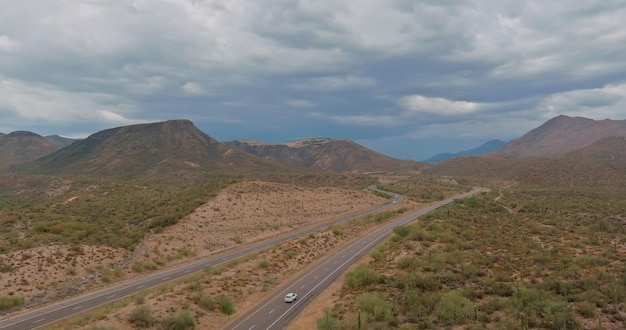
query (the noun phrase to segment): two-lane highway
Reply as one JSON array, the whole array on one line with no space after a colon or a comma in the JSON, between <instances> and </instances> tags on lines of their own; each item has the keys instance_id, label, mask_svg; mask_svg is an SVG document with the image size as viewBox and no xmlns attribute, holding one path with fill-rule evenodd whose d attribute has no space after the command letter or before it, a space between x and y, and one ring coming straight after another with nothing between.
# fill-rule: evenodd
<instances>
[{"instance_id":1,"label":"two-lane highway","mask_svg":"<svg viewBox=\"0 0 626 330\"><path fill-rule=\"evenodd\" d=\"M392 232L394 227L408 224L421 216L450 203L455 199L464 198L482 191L482 188L474 188L472 191L424 208L390 222L361 238L356 239L347 246L339 251L333 253L321 261L312 269L305 272L298 278L294 279L281 290L272 295L229 324L225 329L234 330L280 329L284 327L318 294L328 286L353 264L379 243L388 237ZM284 303L284 296L289 292L294 292L298 294L298 299L292 303Z\"/></svg>"}]
</instances>

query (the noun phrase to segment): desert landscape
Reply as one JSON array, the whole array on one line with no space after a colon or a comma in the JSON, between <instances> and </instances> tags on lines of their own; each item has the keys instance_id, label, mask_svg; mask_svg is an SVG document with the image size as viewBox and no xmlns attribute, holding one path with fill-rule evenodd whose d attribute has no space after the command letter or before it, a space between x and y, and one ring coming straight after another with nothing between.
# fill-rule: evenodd
<instances>
[{"instance_id":1,"label":"desert landscape","mask_svg":"<svg viewBox=\"0 0 626 330\"><path fill-rule=\"evenodd\" d=\"M328 220L385 202L385 198L378 196L367 190L358 191L338 188L305 188L283 184L258 181L234 183L177 224L157 233L150 234L132 254L125 254L123 249L80 245L40 247L12 252L2 257L2 263L12 271L3 273L0 282L4 288L11 288L9 294L22 297L25 301L24 308L36 307L75 294L92 290L157 269L167 267L277 235L288 231ZM216 297L230 297L233 301L236 311L240 312L263 296L264 292L278 285L285 276L290 276L342 243L354 237L369 226L344 226L340 229L329 229L306 238L307 243L294 241L227 268L221 273L212 274L215 270L198 276L194 283L202 283L202 277L210 277L210 285L198 284L194 292L187 292L188 283L171 285L172 294L159 295L158 299L143 298L144 304L152 309L155 320L162 318L182 304L193 300L190 293ZM59 327L85 328L100 324L120 329L129 327L128 317L133 304L110 312L102 319L70 321ZM222 313L199 309L195 313L197 324L225 324L231 317ZM259 266L259 260L267 260L268 266ZM401 207L416 207L411 202Z\"/></svg>"}]
</instances>

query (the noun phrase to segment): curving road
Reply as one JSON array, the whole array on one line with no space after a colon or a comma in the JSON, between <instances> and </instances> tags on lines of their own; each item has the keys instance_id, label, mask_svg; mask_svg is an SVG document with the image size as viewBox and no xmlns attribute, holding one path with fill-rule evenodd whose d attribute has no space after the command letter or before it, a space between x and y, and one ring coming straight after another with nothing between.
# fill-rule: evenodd
<instances>
[{"instance_id":1,"label":"curving road","mask_svg":"<svg viewBox=\"0 0 626 330\"><path fill-rule=\"evenodd\" d=\"M393 196L393 199L382 204L341 217L337 219L297 230L275 238L253 244L218 255L205 258L183 265L158 271L147 276L119 283L107 288L63 301L0 321L0 329L7 330L15 330L30 329L43 326L78 313L115 301L146 289L157 286L166 282L181 278L204 269L209 266L214 266L255 252L297 237L325 228L330 225L361 217L365 215L379 211L403 200L403 196L387 192L385 192ZM299 297L296 303L307 296ZM370 189L377 190L372 185ZM293 306L302 305L297 303Z\"/></svg>"},{"instance_id":2,"label":"curving road","mask_svg":"<svg viewBox=\"0 0 626 330\"><path fill-rule=\"evenodd\" d=\"M321 261L312 269L284 286L282 290L269 297L225 327L225 329L234 330L280 329L285 327L311 300L328 286L353 264L379 243L385 239L391 234L394 227L407 224L417 219L418 217L450 203L455 199L462 198L481 192L482 188L475 187L472 191L424 208L390 222L361 238L355 240L344 248L331 254ZM292 303L284 303L284 296L289 292L294 292L298 294L298 299Z\"/></svg>"}]
</instances>

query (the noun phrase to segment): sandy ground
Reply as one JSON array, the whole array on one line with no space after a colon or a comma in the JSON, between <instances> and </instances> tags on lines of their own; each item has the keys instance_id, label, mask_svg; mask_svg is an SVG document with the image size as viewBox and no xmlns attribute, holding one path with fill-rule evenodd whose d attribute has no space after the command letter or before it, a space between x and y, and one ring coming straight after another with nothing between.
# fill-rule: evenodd
<instances>
[{"instance_id":1,"label":"sandy ground","mask_svg":"<svg viewBox=\"0 0 626 330\"><path fill-rule=\"evenodd\" d=\"M0 273L0 285L4 294L12 294L24 297L26 306L31 307L53 302L57 299L88 290L92 290L126 278L140 276L153 269L165 267L267 238L297 228L321 222L384 202L384 199L369 192L335 188L304 188L282 184L252 181L238 183L230 186L177 224L159 233L150 234L132 255L120 249L85 246L56 246L35 248L0 256L3 263L11 266L11 272ZM331 229L314 234L304 239L294 240L222 271L211 270L201 275L191 284L187 282L167 286L157 293L147 293L103 311L68 320L50 328L88 328L98 325L119 329L132 328L128 321L130 313L139 305L149 306L154 320L149 327L157 327L158 321L181 310L191 311L199 328L218 328L261 299L283 281L326 253L358 235L360 229L345 228L339 232ZM234 315L226 315L215 309L199 308L198 298L208 296L217 302L224 297L231 299L236 307ZM303 316L314 329L318 315L312 312ZM317 310L314 304L306 310ZM298 324L306 321L299 319Z\"/></svg>"}]
</instances>

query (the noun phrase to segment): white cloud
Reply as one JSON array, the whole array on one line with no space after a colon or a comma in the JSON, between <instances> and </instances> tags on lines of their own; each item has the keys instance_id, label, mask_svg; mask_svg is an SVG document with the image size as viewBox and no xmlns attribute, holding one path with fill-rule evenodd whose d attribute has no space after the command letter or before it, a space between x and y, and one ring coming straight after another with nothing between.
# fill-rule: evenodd
<instances>
[{"instance_id":1,"label":"white cloud","mask_svg":"<svg viewBox=\"0 0 626 330\"><path fill-rule=\"evenodd\" d=\"M546 97L541 101L535 109L542 118L549 119L558 115L579 116L598 120L607 119L626 119L626 84L611 84L600 88L577 90L553 94Z\"/></svg>"},{"instance_id":2,"label":"white cloud","mask_svg":"<svg viewBox=\"0 0 626 330\"><path fill-rule=\"evenodd\" d=\"M187 94L194 95L200 95L207 94L204 89L203 87L198 84L190 82L186 82L182 87L183 92Z\"/></svg>"},{"instance_id":3,"label":"white cloud","mask_svg":"<svg viewBox=\"0 0 626 330\"><path fill-rule=\"evenodd\" d=\"M57 89L53 86L36 86L13 80L0 80L0 95L4 95L0 100L0 115L24 121L43 122L62 124L101 121L114 124L129 124L141 121L139 120L132 120L125 117L136 112L137 108L113 96L94 93L72 93Z\"/></svg>"},{"instance_id":4,"label":"white cloud","mask_svg":"<svg viewBox=\"0 0 626 330\"><path fill-rule=\"evenodd\" d=\"M18 43L7 36L5 35L0 35L0 51L9 52L14 50L18 48Z\"/></svg>"},{"instance_id":5,"label":"white cloud","mask_svg":"<svg viewBox=\"0 0 626 330\"><path fill-rule=\"evenodd\" d=\"M292 86L298 89L304 89L320 91L336 91L352 89L370 88L376 86L376 80L369 77L361 77L353 75L348 75L344 76L327 76L308 79L306 82Z\"/></svg>"},{"instance_id":6,"label":"white cloud","mask_svg":"<svg viewBox=\"0 0 626 330\"><path fill-rule=\"evenodd\" d=\"M304 108L310 108L315 107L315 104L312 102L307 100L301 99L289 99L287 102L288 105L293 107Z\"/></svg>"},{"instance_id":7,"label":"white cloud","mask_svg":"<svg viewBox=\"0 0 626 330\"><path fill-rule=\"evenodd\" d=\"M419 95L403 96L398 102L399 105L410 113L426 113L447 116L472 113L480 111L485 105L479 103L463 101L453 101L442 98L430 98Z\"/></svg>"},{"instance_id":8,"label":"white cloud","mask_svg":"<svg viewBox=\"0 0 626 330\"><path fill-rule=\"evenodd\" d=\"M337 115L333 115L328 118L334 122L343 125L361 126L372 127L392 127L398 124L397 118L388 115L384 116L376 115L351 115L343 116Z\"/></svg>"}]
</instances>

